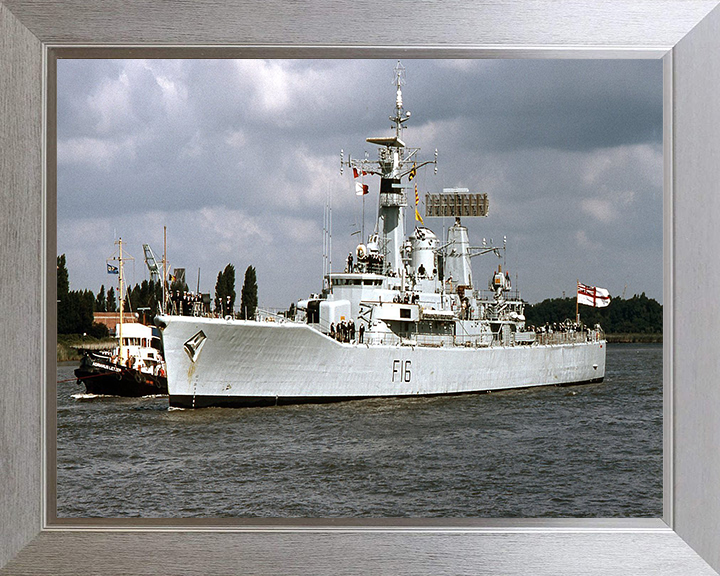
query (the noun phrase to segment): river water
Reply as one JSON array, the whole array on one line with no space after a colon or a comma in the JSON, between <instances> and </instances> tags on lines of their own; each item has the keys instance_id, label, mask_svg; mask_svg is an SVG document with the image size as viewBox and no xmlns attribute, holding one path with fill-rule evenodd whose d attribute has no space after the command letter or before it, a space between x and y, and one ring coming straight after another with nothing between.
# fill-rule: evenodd
<instances>
[{"instance_id":1,"label":"river water","mask_svg":"<svg viewBox=\"0 0 720 576\"><path fill-rule=\"evenodd\" d=\"M74 398L84 390L74 382L58 382L57 473L58 517L658 517L662 516L662 345L608 345L606 379L602 384L541 388L465 396L399 399L374 399L330 404L231 409L168 410L167 398ZM57 366L57 381L72 378L73 364Z\"/></svg>"}]
</instances>

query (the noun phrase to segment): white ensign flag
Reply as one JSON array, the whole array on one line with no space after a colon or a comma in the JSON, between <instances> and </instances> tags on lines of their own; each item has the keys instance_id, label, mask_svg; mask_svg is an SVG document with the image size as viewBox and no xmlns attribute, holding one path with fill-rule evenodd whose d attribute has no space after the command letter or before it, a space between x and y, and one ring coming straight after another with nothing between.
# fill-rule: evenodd
<instances>
[{"instance_id":1,"label":"white ensign flag","mask_svg":"<svg viewBox=\"0 0 720 576\"><path fill-rule=\"evenodd\" d=\"M597 307L605 307L609 305L611 299L608 290L601 288L585 285L578 282L577 289L577 303Z\"/></svg>"}]
</instances>

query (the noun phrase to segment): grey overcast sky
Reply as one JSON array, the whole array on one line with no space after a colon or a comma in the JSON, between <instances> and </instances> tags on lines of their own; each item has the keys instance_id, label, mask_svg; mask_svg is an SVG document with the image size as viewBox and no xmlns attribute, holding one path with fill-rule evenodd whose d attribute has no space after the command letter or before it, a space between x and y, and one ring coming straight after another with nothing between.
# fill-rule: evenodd
<instances>
[{"instance_id":1,"label":"grey overcast sky","mask_svg":"<svg viewBox=\"0 0 720 576\"><path fill-rule=\"evenodd\" d=\"M363 203L355 195L352 174L339 174L340 154L376 159L376 146L365 143L365 137L391 134L389 116L394 111L393 60L59 60L58 71L58 254L66 254L72 289L105 289L117 279L106 274L105 260L114 253L117 236L136 261L125 268L130 283L150 278L143 260L142 243L149 243L160 258L164 224L168 231L168 258L172 267L186 267L189 287L195 291L199 267L201 292L213 291L218 272L231 262L235 266L238 294L247 265L257 267L260 306L282 307L321 289L323 212L328 192L333 206L333 270L339 270L347 254L357 246ZM427 166L417 178L421 194L457 185L490 195L489 217L464 220L474 245L508 236L506 267L528 302L574 294L576 280L609 289L614 296L644 293L662 303L662 62L646 60L405 60L404 107L413 113L403 137L409 146L421 148L420 159L431 159L435 148L439 151L438 174ZM499 259L489 254L472 260L476 286L483 289ZM378 178L372 176L366 204L366 232L372 228L376 212ZM439 233L452 222L428 218L425 223ZM415 225L408 210L408 232Z\"/></svg>"}]
</instances>

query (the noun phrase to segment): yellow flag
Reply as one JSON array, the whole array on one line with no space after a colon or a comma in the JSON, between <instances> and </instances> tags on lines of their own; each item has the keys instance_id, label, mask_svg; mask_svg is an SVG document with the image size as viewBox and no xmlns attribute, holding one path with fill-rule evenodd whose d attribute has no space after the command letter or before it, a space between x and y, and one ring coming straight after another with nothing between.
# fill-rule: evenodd
<instances>
[{"instance_id":1,"label":"yellow flag","mask_svg":"<svg viewBox=\"0 0 720 576\"><path fill-rule=\"evenodd\" d=\"M417 209L416 207L415 209L415 219L424 225L424 222Z\"/></svg>"},{"instance_id":2,"label":"yellow flag","mask_svg":"<svg viewBox=\"0 0 720 576\"><path fill-rule=\"evenodd\" d=\"M416 165L414 162L413 167L410 172L409 175L408 179L411 181L416 175Z\"/></svg>"}]
</instances>

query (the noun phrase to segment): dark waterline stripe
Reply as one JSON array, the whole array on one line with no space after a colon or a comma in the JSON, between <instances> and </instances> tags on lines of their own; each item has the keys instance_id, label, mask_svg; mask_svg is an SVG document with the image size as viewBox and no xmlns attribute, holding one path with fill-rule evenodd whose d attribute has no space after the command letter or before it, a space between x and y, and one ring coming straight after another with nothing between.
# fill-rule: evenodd
<instances>
[{"instance_id":1,"label":"dark waterline stripe","mask_svg":"<svg viewBox=\"0 0 720 576\"><path fill-rule=\"evenodd\" d=\"M461 396L465 395L495 393L524 389L546 387L565 387L603 382L604 377L581 381L565 383L536 385L481 391L470 391L453 393L409 394L374 396L345 396L323 397L305 396L299 397L275 396L215 396L169 395L169 401L170 407L179 408L229 407L254 407L305 404L320 404L371 399L406 398L423 398L443 396Z\"/></svg>"}]
</instances>

